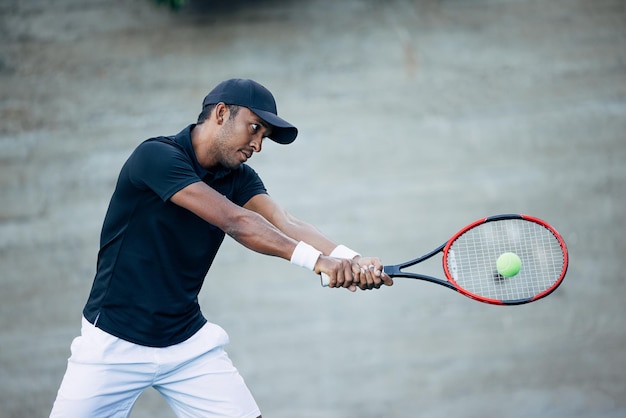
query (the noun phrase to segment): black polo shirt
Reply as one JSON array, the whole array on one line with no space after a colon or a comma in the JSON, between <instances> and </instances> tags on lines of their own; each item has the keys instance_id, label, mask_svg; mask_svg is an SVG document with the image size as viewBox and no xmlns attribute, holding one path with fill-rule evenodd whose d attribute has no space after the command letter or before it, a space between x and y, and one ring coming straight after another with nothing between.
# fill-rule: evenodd
<instances>
[{"instance_id":1,"label":"black polo shirt","mask_svg":"<svg viewBox=\"0 0 626 418\"><path fill-rule=\"evenodd\" d=\"M206 320L201 313L197 298L206 275L224 238L224 232L169 200L173 194L192 183L203 181L241 207L254 195L267 192L256 172L244 163L236 170L221 169L210 173L198 164L191 142L191 131L195 125L190 125L176 136L152 138L139 145L123 166L103 224L95 278L89 298L83 312L86 319L108 333L128 341L146 346L163 347L179 343L190 337L203 326Z\"/></svg>"}]
</instances>

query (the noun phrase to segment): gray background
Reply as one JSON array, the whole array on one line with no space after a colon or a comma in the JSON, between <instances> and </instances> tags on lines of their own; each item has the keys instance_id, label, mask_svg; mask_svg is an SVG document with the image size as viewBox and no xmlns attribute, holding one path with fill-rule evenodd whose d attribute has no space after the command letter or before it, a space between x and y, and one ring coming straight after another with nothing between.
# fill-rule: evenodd
<instances>
[{"instance_id":1,"label":"gray background","mask_svg":"<svg viewBox=\"0 0 626 418\"><path fill-rule=\"evenodd\" d=\"M100 225L120 166L139 141L154 135L175 133L196 118L202 98L217 82L230 77L252 77L269 87L277 97L280 114L300 127L300 137L291 147L269 143L249 162L262 176L272 195L294 214L313 223L337 241L393 264L433 249L466 223L484 216L508 212L532 214L553 223L569 244L571 263L566 281L552 296L531 305L505 308L480 304L436 285L399 279L393 288L354 294L320 288L317 277L286 262L252 253L227 239L201 294L204 315L230 332L229 353L255 395L265 417L626 417L626 345L623 261L626 191L626 8L624 0L429 0L419 1L332 0L231 2L228 8L198 1L175 14L146 0L119 1L87 0L0 1L0 97L0 414L4 417L46 417L56 394L94 272ZM132 417L172 417L172 412L152 388L140 396ZM440 275L440 265L434 260L421 271Z\"/></svg>"}]
</instances>

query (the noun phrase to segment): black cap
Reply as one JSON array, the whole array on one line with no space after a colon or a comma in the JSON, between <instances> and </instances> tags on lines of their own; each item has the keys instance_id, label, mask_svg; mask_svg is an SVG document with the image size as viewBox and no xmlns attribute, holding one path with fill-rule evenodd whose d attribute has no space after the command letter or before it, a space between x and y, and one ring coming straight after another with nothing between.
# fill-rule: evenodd
<instances>
[{"instance_id":1,"label":"black cap","mask_svg":"<svg viewBox=\"0 0 626 418\"><path fill-rule=\"evenodd\" d=\"M271 92L266 88L260 84L252 80L246 79L229 79L218 84L205 98L203 102L203 108L208 105L215 104L222 102L229 105L237 105L247 107L269 125L273 128L269 138L280 144L288 144L294 141L298 133L298 129L278 116L275 100Z\"/></svg>"}]
</instances>

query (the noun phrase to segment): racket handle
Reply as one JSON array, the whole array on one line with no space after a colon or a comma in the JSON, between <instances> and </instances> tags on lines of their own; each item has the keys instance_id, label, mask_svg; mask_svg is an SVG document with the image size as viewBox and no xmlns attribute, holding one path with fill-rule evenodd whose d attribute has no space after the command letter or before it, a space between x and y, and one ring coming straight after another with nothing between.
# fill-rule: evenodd
<instances>
[{"instance_id":1,"label":"racket handle","mask_svg":"<svg viewBox=\"0 0 626 418\"><path fill-rule=\"evenodd\" d=\"M328 287L330 283L330 275L329 277L326 273L322 272L321 275L321 285L324 287Z\"/></svg>"}]
</instances>

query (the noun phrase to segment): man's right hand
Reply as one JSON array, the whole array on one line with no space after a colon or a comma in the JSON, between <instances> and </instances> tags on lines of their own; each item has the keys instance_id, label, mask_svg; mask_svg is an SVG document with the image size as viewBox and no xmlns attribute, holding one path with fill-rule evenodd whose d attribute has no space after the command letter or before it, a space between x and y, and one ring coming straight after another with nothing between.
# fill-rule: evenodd
<instances>
[{"instance_id":1,"label":"man's right hand","mask_svg":"<svg viewBox=\"0 0 626 418\"><path fill-rule=\"evenodd\" d=\"M358 287L354 284L359 282L360 267L351 260L337 258L321 255L317 261L315 268L315 272L318 274L324 273L329 276L330 280L328 287L334 288L341 287L346 288L354 293Z\"/></svg>"}]
</instances>

